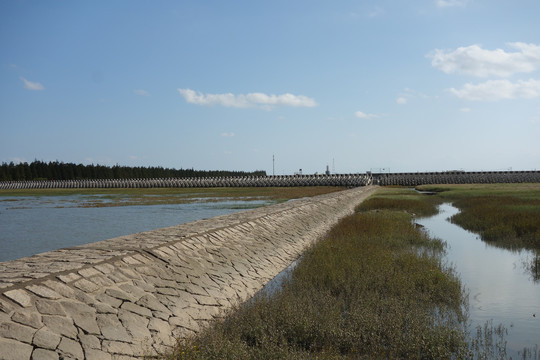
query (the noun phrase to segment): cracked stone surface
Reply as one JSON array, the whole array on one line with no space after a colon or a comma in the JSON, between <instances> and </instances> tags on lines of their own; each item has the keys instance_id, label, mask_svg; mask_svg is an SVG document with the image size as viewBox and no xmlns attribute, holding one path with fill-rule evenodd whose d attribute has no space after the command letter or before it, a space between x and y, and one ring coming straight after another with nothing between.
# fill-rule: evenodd
<instances>
[{"instance_id":1,"label":"cracked stone surface","mask_svg":"<svg viewBox=\"0 0 540 360\"><path fill-rule=\"evenodd\" d=\"M375 186L367 186L193 222L65 249L57 250L0 264L0 359L133 359L156 355L160 351L170 350L177 339L198 332L214 319L221 318L234 305L249 299L267 283L299 257L310 244L322 238L339 219L353 212L354 208L375 191Z\"/></svg>"}]
</instances>

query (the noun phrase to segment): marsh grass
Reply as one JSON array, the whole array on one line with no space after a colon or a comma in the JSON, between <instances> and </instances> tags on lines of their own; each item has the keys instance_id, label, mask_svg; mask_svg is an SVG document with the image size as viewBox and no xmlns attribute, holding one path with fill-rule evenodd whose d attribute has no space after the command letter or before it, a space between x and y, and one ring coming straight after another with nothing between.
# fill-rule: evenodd
<instances>
[{"instance_id":1,"label":"marsh grass","mask_svg":"<svg viewBox=\"0 0 540 360\"><path fill-rule=\"evenodd\" d=\"M398 188L382 188L375 194L359 205L358 210L362 211L382 209L407 212L413 216L424 217L435 215L438 211L437 206L443 202L439 197L433 196L426 196L410 189Z\"/></svg>"},{"instance_id":2,"label":"marsh grass","mask_svg":"<svg viewBox=\"0 0 540 360\"><path fill-rule=\"evenodd\" d=\"M513 250L526 249L540 252L540 184L496 184L494 185L448 185L436 187L424 186L419 188L439 192L438 197L446 201L451 201L455 207L460 208L460 213L455 215L451 218L452 222L470 231L478 233L483 240L493 245Z\"/></svg>"},{"instance_id":3,"label":"marsh grass","mask_svg":"<svg viewBox=\"0 0 540 360\"><path fill-rule=\"evenodd\" d=\"M540 199L522 199L510 196L477 196L456 200L453 204L462 211L452 217L451 221L468 230L479 233L484 240L498 246L513 249L525 248L531 250L540 250Z\"/></svg>"},{"instance_id":4,"label":"marsh grass","mask_svg":"<svg viewBox=\"0 0 540 360\"><path fill-rule=\"evenodd\" d=\"M325 240L319 242L305 253L302 260L284 281L282 287L271 295L258 296L197 336L183 340L171 355L164 356L170 359L315 359L372 358L435 359L462 358L470 355L463 324L465 320L464 310L465 298L459 280L450 269L443 265L437 251L419 252L420 247L442 250L442 244L429 238L427 234L415 228L403 204L396 210L365 211L363 207L355 214L344 219L332 229Z\"/></svg>"}]
</instances>

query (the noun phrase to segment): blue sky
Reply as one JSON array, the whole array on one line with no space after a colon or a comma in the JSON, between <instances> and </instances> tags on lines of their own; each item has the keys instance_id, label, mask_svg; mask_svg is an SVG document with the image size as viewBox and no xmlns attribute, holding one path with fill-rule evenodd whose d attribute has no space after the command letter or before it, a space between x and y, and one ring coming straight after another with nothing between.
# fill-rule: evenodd
<instances>
[{"instance_id":1,"label":"blue sky","mask_svg":"<svg viewBox=\"0 0 540 360\"><path fill-rule=\"evenodd\" d=\"M0 162L43 160L93 164L182 168L273 171L271 156L275 156L275 174L323 172L328 165L338 173L377 171L508 170L540 170L540 3L536 0L504 1L493 0L237 1L29 1L0 1Z\"/></svg>"}]
</instances>

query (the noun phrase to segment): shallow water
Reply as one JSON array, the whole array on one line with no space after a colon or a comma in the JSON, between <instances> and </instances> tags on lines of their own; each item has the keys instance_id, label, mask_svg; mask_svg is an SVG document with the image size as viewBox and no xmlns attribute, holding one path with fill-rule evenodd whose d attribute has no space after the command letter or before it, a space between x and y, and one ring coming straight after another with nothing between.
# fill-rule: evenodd
<instances>
[{"instance_id":1,"label":"shallow water","mask_svg":"<svg viewBox=\"0 0 540 360\"><path fill-rule=\"evenodd\" d=\"M124 206L91 208L77 207L82 203L95 199L96 195L73 195L69 196L21 197L0 197L0 262L11 260L61 248L75 246L108 239L119 236L166 227L201 219L237 212L247 208L270 204L269 200L243 201L227 199L223 201L215 199L211 202L201 199L194 198L194 203L154 205ZM108 200L100 198L100 203Z\"/></svg>"},{"instance_id":2,"label":"shallow water","mask_svg":"<svg viewBox=\"0 0 540 360\"><path fill-rule=\"evenodd\" d=\"M477 234L467 231L447 220L452 216L460 211L449 204L442 204L440 208L440 213L430 218L415 219L417 223L423 225L432 236L446 241L448 245L447 260L455 269L460 276L462 282L469 292L470 314L471 325L473 329L492 319L495 326L502 324L508 329L507 342L507 349L508 355L517 358L518 352L525 347L532 348L536 344L540 345L540 282L535 280L525 264L533 258L533 254L528 251L515 252L491 246L481 240Z\"/></svg>"}]
</instances>

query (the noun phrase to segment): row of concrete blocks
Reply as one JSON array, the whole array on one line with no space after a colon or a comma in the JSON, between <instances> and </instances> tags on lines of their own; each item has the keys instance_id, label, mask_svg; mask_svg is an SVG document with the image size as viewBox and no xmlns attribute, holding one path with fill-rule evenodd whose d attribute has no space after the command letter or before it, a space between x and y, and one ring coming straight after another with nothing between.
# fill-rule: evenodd
<instances>
[{"instance_id":1,"label":"row of concrete blocks","mask_svg":"<svg viewBox=\"0 0 540 360\"><path fill-rule=\"evenodd\" d=\"M183 187L187 188L200 187L282 187L305 186L346 186L351 187L364 186L370 184L371 177L366 174L343 174L341 175L313 175L291 176L246 177L220 177L198 178L172 178L150 179L109 179L87 180L63 180L41 181L14 181L0 182L0 189L34 189L57 188L162 188Z\"/></svg>"},{"instance_id":2,"label":"row of concrete blocks","mask_svg":"<svg viewBox=\"0 0 540 360\"><path fill-rule=\"evenodd\" d=\"M427 184L447 184L502 183L535 183L540 182L540 171L514 172L483 172L443 173L423 173L391 174L378 174L373 176L373 184L381 185L385 186L389 185L412 186Z\"/></svg>"}]
</instances>

